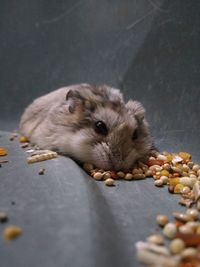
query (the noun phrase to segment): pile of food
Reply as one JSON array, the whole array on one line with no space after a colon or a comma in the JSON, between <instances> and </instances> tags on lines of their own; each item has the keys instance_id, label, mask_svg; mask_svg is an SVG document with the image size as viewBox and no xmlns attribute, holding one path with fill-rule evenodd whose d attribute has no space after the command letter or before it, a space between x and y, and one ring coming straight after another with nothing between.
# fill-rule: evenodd
<instances>
[{"instance_id":1,"label":"pile of food","mask_svg":"<svg viewBox=\"0 0 200 267\"><path fill-rule=\"evenodd\" d=\"M160 153L156 152L144 162L138 162L131 171L127 172L119 171L107 171L95 168L91 163L83 163L83 168L90 176L99 181L104 181L106 186L114 186L118 180L122 179L128 181L133 181L143 179L150 177L154 179L154 185L157 187L167 186L170 194L180 194L179 204L185 206L186 209L184 213L176 212L172 214L173 219L170 221L168 217L164 214L158 215L155 221L160 227L160 233L148 236L145 241L139 241L136 243L137 257L140 262L148 266L155 267L200 267L200 220L199 216L200 210L200 165L193 162L190 154L185 152L175 153L170 153L166 152ZM54 158L58 156L54 151L33 149L30 145L25 137L20 137L21 148L29 148L25 151L30 154L27 158L27 163L33 163ZM4 234L5 239L10 240L21 234L21 229L12 226L5 229ZM0 217L0 222L6 222L7 218L3 212ZM4 156L8 153L4 148L0 148L0 156ZM45 170L43 167L37 174L43 175ZM13 136L10 140L14 140Z\"/></svg>"},{"instance_id":2,"label":"pile of food","mask_svg":"<svg viewBox=\"0 0 200 267\"><path fill-rule=\"evenodd\" d=\"M143 241L136 242L137 257L140 262L148 266L155 267L200 267L200 222L199 218L200 208L200 166L194 163L190 154L185 152L175 153L170 153L164 152L162 153L156 153L145 162L140 162L129 172L125 173L121 171L107 171L96 169L90 163L84 163L83 168L95 179L104 181L106 185L111 186L115 185L117 179L122 179L132 181L146 178L147 177L153 177L155 186L160 187L167 186L169 193L180 194L179 204L180 204L186 207L186 211L184 213L176 212L173 213L174 220L170 222L166 215L158 215L156 219L157 223L162 229L161 233L149 236L144 243Z\"/></svg>"}]
</instances>

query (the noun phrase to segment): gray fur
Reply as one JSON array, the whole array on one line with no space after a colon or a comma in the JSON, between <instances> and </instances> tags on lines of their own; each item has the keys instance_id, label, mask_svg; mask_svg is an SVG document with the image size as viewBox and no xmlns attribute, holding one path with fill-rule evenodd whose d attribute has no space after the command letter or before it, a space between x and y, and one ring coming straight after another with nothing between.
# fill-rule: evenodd
<instances>
[{"instance_id":1,"label":"gray fur","mask_svg":"<svg viewBox=\"0 0 200 267\"><path fill-rule=\"evenodd\" d=\"M148 125L144 117L145 111L141 103L129 100L125 105L121 92L117 89L112 88L108 86L94 86L86 84L80 84L61 88L37 99L30 105L26 109L21 118L20 125L20 133L28 138L32 144L36 144L42 149L50 149L69 156L81 162L89 162L100 168L105 169L126 170L130 169L137 160L145 157L150 152L152 145L152 139L150 135ZM108 136L103 136L95 132L94 127L96 121L102 120L107 126L108 130ZM136 128L138 132L138 138L132 141L132 136Z\"/></svg>"}]
</instances>

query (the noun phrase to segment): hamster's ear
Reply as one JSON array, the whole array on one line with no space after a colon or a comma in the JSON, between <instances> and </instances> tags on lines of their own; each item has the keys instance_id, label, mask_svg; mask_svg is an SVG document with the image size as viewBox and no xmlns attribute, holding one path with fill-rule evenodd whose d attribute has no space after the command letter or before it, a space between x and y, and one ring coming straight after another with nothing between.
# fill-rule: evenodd
<instances>
[{"instance_id":1,"label":"hamster's ear","mask_svg":"<svg viewBox=\"0 0 200 267\"><path fill-rule=\"evenodd\" d=\"M68 106L69 111L70 113L74 113L76 106L82 102L82 98L80 94L78 94L80 93L74 90L69 90L66 95L66 99Z\"/></svg>"},{"instance_id":2,"label":"hamster's ear","mask_svg":"<svg viewBox=\"0 0 200 267\"><path fill-rule=\"evenodd\" d=\"M135 117L138 122L142 122L144 119L145 114L145 110L143 106L140 102L136 101L129 100L126 104L126 107L129 113L130 114L134 116L135 116Z\"/></svg>"}]
</instances>

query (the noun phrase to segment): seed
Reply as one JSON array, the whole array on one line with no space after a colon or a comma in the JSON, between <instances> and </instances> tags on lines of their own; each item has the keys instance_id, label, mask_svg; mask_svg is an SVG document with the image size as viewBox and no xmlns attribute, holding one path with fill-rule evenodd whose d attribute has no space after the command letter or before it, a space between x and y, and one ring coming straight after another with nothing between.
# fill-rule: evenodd
<instances>
[{"instance_id":1,"label":"seed","mask_svg":"<svg viewBox=\"0 0 200 267\"><path fill-rule=\"evenodd\" d=\"M157 156L157 160L159 160L166 161L167 159L168 158L164 155L160 154Z\"/></svg>"},{"instance_id":2,"label":"seed","mask_svg":"<svg viewBox=\"0 0 200 267\"><path fill-rule=\"evenodd\" d=\"M169 185L176 186L178 184L180 184L180 178L170 178L169 181Z\"/></svg>"},{"instance_id":3,"label":"seed","mask_svg":"<svg viewBox=\"0 0 200 267\"><path fill-rule=\"evenodd\" d=\"M154 234L156 235L152 235L147 238L147 242L148 242L158 245L163 245L164 244L164 240L163 236L159 234Z\"/></svg>"},{"instance_id":4,"label":"seed","mask_svg":"<svg viewBox=\"0 0 200 267\"><path fill-rule=\"evenodd\" d=\"M118 172L117 173L118 177L120 178L124 178L125 175L124 172L120 171Z\"/></svg>"},{"instance_id":5,"label":"seed","mask_svg":"<svg viewBox=\"0 0 200 267\"><path fill-rule=\"evenodd\" d=\"M192 168L193 171L197 172L200 168L200 166L197 164L195 164Z\"/></svg>"},{"instance_id":6,"label":"seed","mask_svg":"<svg viewBox=\"0 0 200 267\"><path fill-rule=\"evenodd\" d=\"M182 190L182 194L188 194L191 190L188 186L184 186Z\"/></svg>"},{"instance_id":7,"label":"seed","mask_svg":"<svg viewBox=\"0 0 200 267\"><path fill-rule=\"evenodd\" d=\"M45 169L46 168L41 168L38 173L40 175L44 175Z\"/></svg>"},{"instance_id":8,"label":"seed","mask_svg":"<svg viewBox=\"0 0 200 267\"><path fill-rule=\"evenodd\" d=\"M56 152L50 151L49 152L42 154L32 156L27 158L27 161L29 164L38 162L51 159L55 158L59 155Z\"/></svg>"},{"instance_id":9,"label":"seed","mask_svg":"<svg viewBox=\"0 0 200 267\"><path fill-rule=\"evenodd\" d=\"M114 171L110 171L110 176L114 179L118 179L117 173Z\"/></svg>"},{"instance_id":10,"label":"seed","mask_svg":"<svg viewBox=\"0 0 200 267\"><path fill-rule=\"evenodd\" d=\"M180 168L172 166L171 169L175 172L181 174L182 174L182 170Z\"/></svg>"},{"instance_id":11,"label":"seed","mask_svg":"<svg viewBox=\"0 0 200 267\"><path fill-rule=\"evenodd\" d=\"M167 184L168 182L168 177L166 176L161 176L160 179L163 183L163 184Z\"/></svg>"},{"instance_id":12,"label":"seed","mask_svg":"<svg viewBox=\"0 0 200 267\"><path fill-rule=\"evenodd\" d=\"M159 226L163 226L162 227L166 225L168 222L169 221L166 215L158 215L156 218L156 220Z\"/></svg>"},{"instance_id":13,"label":"seed","mask_svg":"<svg viewBox=\"0 0 200 267\"><path fill-rule=\"evenodd\" d=\"M0 223L3 223L8 221L8 217L6 213L4 212L0 212Z\"/></svg>"},{"instance_id":14,"label":"seed","mask_svg":"<svg viewBox=\"0 0 200 267\"><path fill-rule=\"evenodd\" d=\"M187 187L193 188L194 183L195 185L196 179L195 178L183 177L180 178L180 183L184 185L185 186L189 186Z\"/></svg>"},{"instance_id":15,"label":"seed","mask_svg":"<svg viewBox=\"0 0 200 267\"><path fill-rule=\"evenodd\" d=\"M194 233L194 232L191 227L190 227L185 224L185 225L180 226L179 228L179 232L185 234L190 234Z\"/></svg>"},{"instance_id":16,"label":"seed","mask_svg":"<svg viewBox=\"0 0 200 267\"><path fill-rule=\"evenodd\" d=\"M175 224L171 223L167 223L164 227L163 232L164 235L170 239L173 239L175 236L177 232L177 230Z\"/></svg>"},{"instance_id":17,"label":"seed","mask_svg":"<svg viewBox=\"0 0 200 267\"><path fill-rule=\"evenodd\" d=\"M7 240L12 240L21 235L22 233L22 229L16 226L10 226L6 227L3 233L4 239Z\"/></svg>"},{"instance_id":18,"label":"seed","mask_svg":"<svg viewBox=\"0 0 200 267\"><path fill-rule=\"evenodd\" d=\"M139 169L133 169L132 172L133 175L138 174L143 174L143 170L138 168Z\"/></svg>"},{"instance_id":19,"label":"seed","mask_svg":"<svg viewBox=\"0 0 200 267\"><path fill-rule=\"evenodd\" d=\"M162 177L163 176L169 177L169 171L168 171L164 169L164 171L163 169L160 173Z\"/></svg>"},{"instance_id":20,"label":"seed","mask_svg":"<svg viewBox=\"0 0 200 267\"><path fill-rule=\"evenodd\" d=\"M176 212L173 213L174 218L182 222L186 222L191 221L193 220L192 216L187 214Z\"/></svg>"},{"instance_id":21,"label":"seed","mask_svg":"<svg viewBox=\"0 0 200 267\"><path fill-rule=\"evenodd\" d=\"M168 188L168 192L173 194L174 192L174 186L173 185L169 185Z\"/></svg>"},{"instance_id":22,"label":"seed","mask_svg":"<svg viewBox=\"0 0 200 267\"><path fill-rule=\"evenodd\" d=\"M94 166L92 164L88 163L84 163L83 165L83 169L87 172L89 172L94 169Z\"/></svg>"},{"instance_id":23,"label":"seed","mask_svg":"<svg viewBox=\"0 0 200 267\"><path fill-rule=\"evenodd\" d=\"M7 154L7 150L4 148L0 147L0 156L6 156Z\"/></svg>"},{"instance_id":24,"label":"seed","mask_svg":"<svg viewBox=\"0 0 200 267\"><path fill-rule=\"evenodd\" d=\"M149 168L145 173L145 176L148 177L152 177L152 172Z\"/></svg>"},{"instance_id":25,"label":"seed","mask_svg":"<svg viewBox=\"0 0 200 267\"><path fill-rule=\"evenodd\" d=\"M196 230L196 234L199 234L200 236L200 225L199 225Z\"/></svg>"},{"instance_id":26,"label":"seed","mask_svg":"<svg viewBox=\"0 0 200 267\"><path fill-rule=\"evenodd\" d=\"M111 173L109 172L104 172L102 175L103 179L105 180L109 178L111 178Z\"/></svg>"},{"instance_id":27,"label":"seed","mask_svg":"<svg viewBox=\"0 0 200 267\"><path fill-rule=\"evenodd\" d=\"M182 239L178 238L177 238L172 241L171 242L169 248L171 252L171 253L176 254L178 254L182 252L185 248L185 244Z\"/></svg>"},{"instance_id":28,"label":"seed","mask_svg":"<svg viewBox=\"0 0 200 267\"><path fill-rule=\"evenodd\" d=\"M198 210L194 209L187 209L186 214L187 214L193 218L195 220L197 220L199 215L199 214Z\"/></svg>"},{"instance_id":29,"label":"seed","mask_svg":"<svg viewBox=\"0 0 200 267\"><path fill-rule=\"evenodd\" d=\"M169 163L165 163L162 167L164 168L162 169L169 171L171 168Z\"/></svg>"},{"instance_id":30,"label":"seed","mask_svg":"<svg viewBox=\"0 0 200 267\"><path fill-rule=\"evenodd\" d=\"M131 177L135 180L138 180L146 178L145 177L145 175L140 173L134 175Z\"/></svg>"},{"instance_id":31,"label":"seed","mask_svg":"<svg viewBox=\"0 0 200 267\"><path fill-rule=\"evenodd\" d=\"M194 174L190 174L189 177L192 178L197 179L197 176Z\"/></svg>"},{"instance_id":32,"label":"seed","mask_svg":"<svg viewBox=\"0 0 200 267\"><path fill-rule=\"evenodd\" d=\"M158 187L162 187L164 184L162 180L160 179L154 181L154 185Z\"/></svg>"},{"instance_id":33,"label":"seed","mask_svg":"<svg viewBox=\"0 0 200 267\"><path fill-rule=\"evenodd\" d=\"M185 224L185 225L190 228L193 232L195 232L199 225L199 222L195 221L190 221Z\"/></svg>"},{"instance_id":34,"label":"seed","mask_svg":"<svg viewBox=\"0 0 200 267\"><path fill-rule=\"evenodd\" d=\"M164 162L163 160L159 160L155 159L157 160L148 160L147 165L150 166L158 165L161 166L165 163Z\"/></svg>"},{"instance_id":35,"label":"seed","mask_svg":"<svg viewBox=\"0 0 200 267\"><path fill-rule=\"evenodd\" d=\"M181 256L183 258L190 258L191 256L191 258L197 255L197 249L191 247L187 247L189 248L186 248L182 251Z\"/></svg>"},{"instance_id":36,"label":"seed","mask_svg":"<svg viewBox=\"0 0 200 267\"><path fill-rule=\"evenodd\" d=\"M182 166L182 170L186 172L188 172L190 168L189 168L187 164L183 164Z\"/></svg>"},{"instance_id":37,"label":"seed","mask_svg":"<svg viewBox=\"0 0 200 267\"><path fill-rule=\"evenodd\" d=\"M174 188L174 193L178 194L182 193L182 191L184 187L185 186L181 184L177 184Z\"/></svg>"},{"instance_id":38,"label":"seed","mask_svg":"<svg viewBox=\"0 0 200 267\"><path fill-rule=\"evenodd\" d=\"M102 180L103 176L104 175L100 172L96 172L93 176L94 179L97 180Z\"/></svg>"},{"instance_id":39,"label":"seed","mask_svg":"<svg viewBox=\"0 0 200 267\"><path fill-rule=\"evenodd\" d=\"M29 145L29 143L25 142L27 143L23 143L21 146L21 148L27 148Z\"/></svg>"},{"instance_id":40,"label":"seed","mask_svg":"<svg viewBox=\"0 0 200 267\"><path fill-rule=\"evenodd\" d=\"M105 185L108 186L114 186L114 184L115 180L111 178L109 178L105 180Z\"/></svg>"},{"instance_id":41,"label":"seed","mask_svg":"<svg viewBox=\"0 0 200 267\"><path fill-rule=\"evenodd\" d=\"M154 171L160 171L163 169L158 165L153 165L149 167L149 170Z\"/></svg>"},{"instance_id":42,"label":"seed","mask_svg":"<svg viewBox=\"0 0 200 267\"><path fill-rule=\"evenodd\" d=\"M19 139L20 144L21 143L24 143L29 142L28 138L24 136L21 136Z\"/></svg>"},{"instance_id":43,"label":"seed","mask_svg":"<svg viewBox=\"0 0 200 267\"><path fill-rule=\"evenodd\" d=\"M133 175L130 173L126 173L124 177L125 180L132 180L133 179Z\"/></svg>"},{"instance_id":44,"label":"seed","mask_svg":"<svg viewBox=\"0 0 200 267\"><path fill-rule=\"evenodd\" d=\"M188 166L191 170L193 168L194 164L195 163L191 161L187 163Z\"/></svg>"},{"instance_id":45,"label":"seed","mask_svg":"<svg viewBox=\"0 0 200 267\"><path fill-rule=\"evenodd\" d=\"M188 153L184 152L180 152L179 155L182 159L186 160L190 160L191 159L191 155Z\"/></svg>"}]
</instances>

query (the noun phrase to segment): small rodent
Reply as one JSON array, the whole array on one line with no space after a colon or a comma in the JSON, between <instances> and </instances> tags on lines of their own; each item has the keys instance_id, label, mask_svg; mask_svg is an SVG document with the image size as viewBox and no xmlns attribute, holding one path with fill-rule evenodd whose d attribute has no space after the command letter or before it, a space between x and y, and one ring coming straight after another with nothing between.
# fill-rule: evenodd
<instances>
[{"instance_id":1,"label":"small rodent","mask_svg":"<svg viewBox=\"0 0 200 267\"><path fill-rule=\"evenodd\" d=\"M49 149L68 156L80 162L87 162L91 163L97 167L106 170L129 170L137 160L142 159L149 154L153 147L153 143L148 124L144 116L146 111L140 102L130 100L125 104L122 94L118 89L112 88L106 85L99 86L95 86L87 84L79 84L58 89L37 99L30 105L26 109L21 118L20 125L20 133L28 138L32 144L39 146L42 149Z\"/></svg>"}]
</instances>

